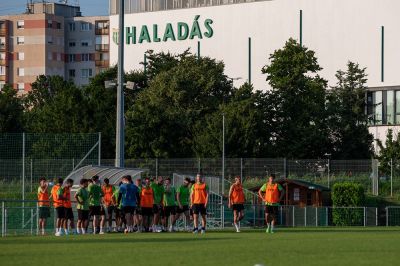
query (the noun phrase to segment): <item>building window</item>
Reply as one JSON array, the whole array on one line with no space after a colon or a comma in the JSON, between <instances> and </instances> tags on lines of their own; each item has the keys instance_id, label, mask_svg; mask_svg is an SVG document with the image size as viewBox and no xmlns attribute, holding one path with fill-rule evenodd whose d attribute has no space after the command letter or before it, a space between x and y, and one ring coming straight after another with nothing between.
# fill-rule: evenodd
<instances>
[{"instance_id":1,"label":"building window","mask_svg":"<svg viewBox=\"0 0 400 266\"><path fill-rule=\"evenodd\" d=\"M57 61L61 61L61 53L57 53Z\"/></svg>"},{"instance_id":2,"label":"building window","mask_svg":"<svg viewBox=\"0 0 400 266\"><path fill-rule=\"evenodd\" d=\"M0 92L4 87L6 83L4 82L6 81L0 81Z\"/></svg>"},{"instance_id":3,"label":"building window","mask_svg":"<svg viewBox=\"0 0 400 266\"><path fill-rule=\"evenodd\" d=\"M52 20L48 20L47 26L48 28L52 28L53 26L53 21Z\"/></svg>"},{"instance_id":4,"label":"building window","mask_svg":"<svg viewBox=\"0 0 400 266\"><path fill-rule=\"evenodd\" d=\"M395 99L395 91L387 91L386 94L386 105L385 112L386 120L386 124L391 125L395 124L395 103L394 105Z\"/></svg>"},{"instance_id":5,"label":"building window","mask_svg":"<svg viewBox=\"0 0 400 266\"><path fill-rule=\"evenodd\" d=\"M25 76L24 69L25 68L18 68L17 71L18 76Z\"/></svg>"},{"instance_id":6,"label":"building window","mask_svg":"<svg viewBox=\"0 0 400 266\"><path fill-rule=\"evenodd\" d=\"M69 72L69 77L71 78L75 78L75 69L70 69Z\"/></svg>"},{"instance_id":7,"label":"building window","mask_svg":"<svg viewBox=\"0 0 400 266\"><path fill-rule=\"evenodd\" d=\"M3 51L1 54L0 52L0 60L5 60L6 59L6 55Z\"/></svg>"},{"instance_id":8,"label":"building window","mask_svg":"<svg viewBox=\"0 0 400 266\"><path fill-rule=\"evenodd\" d=\"M56 24L57 29L61 29L61 23L58 23L57 21L57 26Z\"/></svg>"},{"instance_id":9,"label":"building window","mask_svg":"<svg viewBox=\"0 0 400 266\"><path fill-rule=\"evenodd\" d=\"M92 69L81 69L81 77L84 78L92 77Z\"/></svg>"},{"instance_id":10,"label":"building window","mask_svg":"<svg viewBox=\"0 0 400 266\"><path fill-rule=\"evenodd\" d=\"M49 35L51 36L47 36L47 43L49 44L53 44L53 36Z\"/></svg>"},{"instance_id":11,"label":"building window","mask_svg":"<svg viewBox=\"0 0 400 266\"><path fill-rule=\"evenodd\" d=\"M23 45L24 43L24 36L18 36L17 39L17 44L19 45Z\"/></svg>"},{"instance_id":12,"label":"building window","mask_svg":"<svg viewBox=\"0 0 400 266\"><path fill-rule=\"evenodd\" d=\"M69 43L69 47L75 47L76 45L75 41L70 41Z\"/></svg>"},{"instance_id":13,"label":"building window","mask_svg":"<svg viewBox=\"0 0 400 266\"><path fill-rule=\"evenodd\" d=\"M23 29L24 27L24 20L19 20L21 21L17 21L17 28L19 29Z\"/></svg>"},{"instance_id":14,"label":"building window","mask_svg":"<svg viewBox=\"0 0 400 266\"><path fill-rule=\"evenodd\" d=\"M90 41L85 40L81 42L81 46L86 47L88 47L90 45Z\"/></svg>"},{"instance_id":15,"label":"building window","mask_svg":"<svg viewBox=\"0 0 400 266\"><path fill-rule=\"evenodd\" d=\"M75 62L76 60L76 55L74 54L69 54L68 57L68 61L71 62Z\"/></svg>"},{"instance_id":16,"label":"building window","mask_svg":"<svg viewBox=\"0 0 400 266\"><path fill-rule=\"evenodd\" d=\"M6 76L6 67L4 66L0 66L0 75L4 76L5 74Z\"/></svg>"},{"instance_id":17,"label":"building window","mask_svg":"<svg viewBox=\"0 0 400 266\"><path fill-rule=\"evenodd\" d=\"M91 30L91 24L87 22L81 22L81 31L87 31Z\"/></svg>"},{"instance_id":18,"label":"building window","mask_svg":"<svg viewBox=\"0 0 400 266\"><path fill-rule=\"evenodd\" d=\"M17 59L21 61L24 60L24 52L19 52L17 55Z\"/></svg>"},{"instance_id":19,"label":"building window","mask_svg":"<svg viewBox=\"0 0 400 266\"><path fill-rule=\"evenodd\" d=\"M82 54L81 57L81 61L88 62L86 61L90 61L90 54L86 53L87 54Z\"/></svg>"},{"instance_id":20,"label":"building window","mask_svg":"<svg viewBox=\"0 0 400 266\"><path fill-rule=\"evenodd\" d=\"M53 60L53 53L52 52L48 52L48 60L51 60L49 61Z\"/></svg>"},{"instance_id":21,"label":"building window","mask_svg":"<svg viewBox=\"0 0 400 266\"><path fill-rule=\"evenodd\" d=\"M75 31L75 24L73 21L71 24L70 22L68 26L69 30L70 31L72 32Z\"/></svg>"},{"instance_id":22,"label":"building window","mask_svg":"<svg viewBox=\"0 0 400 266\"><path fill-rule=\"evenodd\" d=\"M382 91L371 91L367 92L367 112L371 125L400 125L400 90L384 90Z\"/></svg>"},{"instance_id":23,"label":"building window","mask_svg":"<svg viewBox=\"0 0 400 266\"><path fill-rule=\"evenodd\" d=\"M23 83L18 83L17 85L17 89L20 91L24 91L25 89L25 84Z\"/></svg>"}]
</instances>

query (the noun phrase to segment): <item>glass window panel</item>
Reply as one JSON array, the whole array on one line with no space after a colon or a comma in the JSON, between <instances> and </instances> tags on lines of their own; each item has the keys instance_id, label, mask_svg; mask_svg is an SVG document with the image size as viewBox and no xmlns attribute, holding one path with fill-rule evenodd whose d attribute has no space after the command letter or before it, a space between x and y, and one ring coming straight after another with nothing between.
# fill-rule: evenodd
<instances>
[{"instance_id":1,"label":"glass window panel","mask_svg":"<svg viewBox=\"0 0 400 266\"><path fill-rule=\"evenodd\" d=\"M380 125L382 124L383 105L383 102L382 91L376 91L375 93L375 97L374 102L375 108L374 116L375 124Z\"/></svg>"},{"instance_id":2,"label":"glass window panel","mask_svg":"<svg viewBox=\"0 0 400 266\"><path fill-rule=\"evenodd\" d=\"M396 124L400 124L400 91L396 91Z\"/></svg>"},{"instance_id":3,"label":"glass window panel","mask_svg":"<svg viewBox=\"0 0 400 266\"><path fill-rule=\"evenodd\" d=\"M395 112L394 95L394 91L387 91L386 111L386 122L391 125L395 123Z\"/></svg>"}]
</instances>

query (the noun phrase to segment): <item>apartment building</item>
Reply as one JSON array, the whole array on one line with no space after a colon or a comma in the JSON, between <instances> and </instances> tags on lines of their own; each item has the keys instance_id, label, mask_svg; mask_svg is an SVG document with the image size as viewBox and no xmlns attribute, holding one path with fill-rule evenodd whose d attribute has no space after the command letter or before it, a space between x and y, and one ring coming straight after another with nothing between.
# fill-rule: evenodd
<instances>
[{"instance_id":1,"label":"apartment building","mask_svg":"<svg viewBox=\"0 0 400 266\"><path fill-rule=\"evenodd\" d=\"M59 75L72 80L78 85L87 84L92 76L109 66L108 59L108 17L81 17L80 6L75 6L58 3L40 1L27 4L27 11L23 14L0 16L0 89L6 84L10 84L22 94L31 89L31 83L35 81L38 75Z\"/></svg>"}]
</instances>

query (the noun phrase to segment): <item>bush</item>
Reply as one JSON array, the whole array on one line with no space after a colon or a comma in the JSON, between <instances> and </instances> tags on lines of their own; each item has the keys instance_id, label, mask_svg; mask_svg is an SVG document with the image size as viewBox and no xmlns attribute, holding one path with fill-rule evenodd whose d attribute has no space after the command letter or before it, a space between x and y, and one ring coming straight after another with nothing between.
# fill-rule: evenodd
<instances>
[{"instance_id":1,"label":"bush","mask_svg":"<svg viewBox=\"0 0 400 266\"><path fill-rule=\"evenodd\" d=\"M362 207L365 203L365 198L364 189L362 185L354 183L348 182L344 182L342 183L337 183L333 186L332 195L332 201L334 207ZM333 222L335 225L342 226L363 225L363 212L361 209L343 208L335 208L333 211Z\"/></svg>"}]
</instances>

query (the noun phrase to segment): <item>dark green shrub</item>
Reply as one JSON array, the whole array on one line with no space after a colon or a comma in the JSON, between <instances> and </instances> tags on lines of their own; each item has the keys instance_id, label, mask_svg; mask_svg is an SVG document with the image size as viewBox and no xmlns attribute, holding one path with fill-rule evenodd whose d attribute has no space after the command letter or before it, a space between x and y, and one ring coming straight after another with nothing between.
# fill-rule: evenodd
<instances>
[{"instance_id":1,"label":"dark green shrub","mask_svg":"<svg viewBox=\"0 0 400 266\"><path fill-rule=\"evenodd\" d=\"M364 189L362 185L354 183L348 182L344 182L342 183L337 183L333 186L332 195L332 201L334 207L362 207L365 203L365 198ZM363 218L364 220L363 209L345 208L334 208L332 213L333 217L333 223L338 226L342 226L363 225L364 223Z\"/></svg>"}]
</instances>

